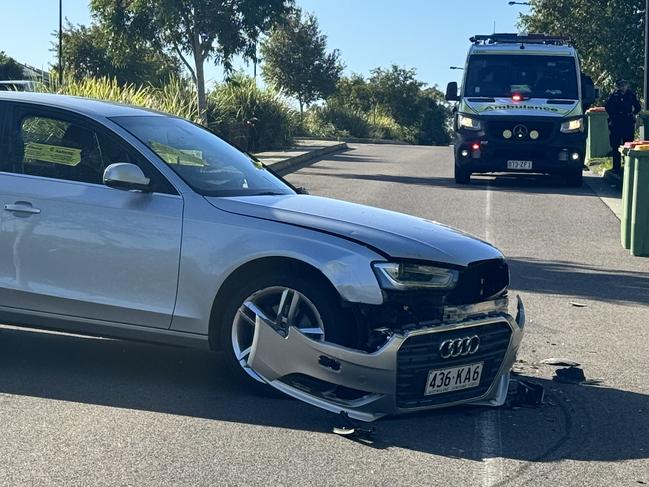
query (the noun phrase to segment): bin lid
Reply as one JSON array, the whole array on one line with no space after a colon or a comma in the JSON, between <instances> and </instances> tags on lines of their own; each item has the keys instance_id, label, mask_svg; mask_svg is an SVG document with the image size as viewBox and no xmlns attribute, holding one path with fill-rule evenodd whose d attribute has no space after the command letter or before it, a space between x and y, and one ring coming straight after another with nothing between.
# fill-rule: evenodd
<instances>
[{"instance_id":1,"label":"bin lid","mask_svg":"<svg viewBox=\"0 0 649 487\"><path fill-rule=\"evenodd\" d=\"M633 141L631 142L626 142L623 147L626 148L630 149L637 148L637 146L649 144L649 141Z\"/></svg>"},{"instance_id":2,"label":"bin lid","mask_svg":"<svg viewBox=\"0 0 649 487\"><path fill-rule=\"evenodd\" d=\"M593 113L606 112L605 107L591 107L586 111L587 115L589 113Z\"/></svg>"}]
</instances>

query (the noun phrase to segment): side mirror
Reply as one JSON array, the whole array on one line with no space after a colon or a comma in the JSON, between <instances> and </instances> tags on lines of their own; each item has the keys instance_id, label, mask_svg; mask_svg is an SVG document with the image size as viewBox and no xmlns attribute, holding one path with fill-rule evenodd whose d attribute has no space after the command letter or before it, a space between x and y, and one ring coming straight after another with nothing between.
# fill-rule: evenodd
<instances>
[{"instance_id":1,"label":"side mirror","mask_svg":"<svg viewBox=\"0 0 649 487\"><path fill-rule=\"evenodd\" d=\"M596 101L599 96L598 89L595 87L591 77L582 73L582 102L584 106L588 107Z\"/></svg>"},{"instance_id":2,"label":"side mirror","mask_svg":"<svg viewBox=\"0 0 649 487\"><path fill-rule=\"evenodd\" d=\"M134 190L149 191L150 179L146 177L140 168L136 165L128 163L116 163L108 166L105 170L103 176L103 183L107 186L113 188L125 190Z\"/></svg>"},{"instance_id":3,"label":"side mirror","mask_svg":"<svg viewBox=\"0 0 649 487\"><path fill-rule=\"evenodd\" d=\"M296 190L297 194L302 194L307 195L309 194L308 190L304 187L297 187Z\"/></svg>"},{"instance_id":4,"label":"side mirror","mask_svg":"<svg viewBox=\"0 0 649 487\"><path fill-rule=\"evenodd\" d=\"M447 86L445 98L448 101L459 101L458 90L458 86L457 82L449 82Z\"/></svg>"}]
</instances>

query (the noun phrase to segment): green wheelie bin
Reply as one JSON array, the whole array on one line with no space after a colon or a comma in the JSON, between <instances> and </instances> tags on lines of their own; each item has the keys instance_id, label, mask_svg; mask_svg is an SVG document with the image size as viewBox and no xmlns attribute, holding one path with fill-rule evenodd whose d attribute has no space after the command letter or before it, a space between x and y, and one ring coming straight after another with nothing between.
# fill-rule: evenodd
<instances>
[{"instance_id":1,"label":"green wheelie bin","mask_svg":"<svg viewBox=\"0 0 649 487\"><path fill-rule=\"evenodd\" d=\"M588 127L586 157L588 161L595 158L608 157L611 151L609 140L608 115L603 107L596 107L589 109L586 113L588 120Z\"/></svg>"},{"instance_id":2,"label":"green wheelie bin","mask_svg":"<svg viewBox=\"0 0 649 487\"><path fill-rule=\"evenodd\" d=\"M649 144L637 146L629 152L629 156L634 159L633 184L630 221L631 225L630 238L630 248L632 255L649 257Z\"/></svg>"},{"instance_id":3,"label":"green wheelie bin","mask_svg":"<svg viewBox=\"0 0 649 487\"><path fill-rule=\"evenodd\" d=\"M631 241L631 221L632 201L634 185L635 159L629 155L636 146L649 144L649 141L635 141L626 143L619 149L624 159L624 168L622 194L621 238L621 243L624 249L630 249Z\"/></svg>"}]
</instances>

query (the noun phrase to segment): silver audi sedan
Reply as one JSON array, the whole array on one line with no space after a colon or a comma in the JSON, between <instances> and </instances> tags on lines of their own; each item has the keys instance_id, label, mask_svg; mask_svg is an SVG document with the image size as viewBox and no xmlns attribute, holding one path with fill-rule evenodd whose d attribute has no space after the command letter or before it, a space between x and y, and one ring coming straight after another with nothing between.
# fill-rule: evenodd
<instances>
[{"instance_id":1,"label":"silver audi sedan","mask_svg":"<svg viewBox=\"0 0 649 487\"><path fill-rule=\"evenodd\" d=\"M231 374L257 387L271 387L316 406L367 422L388 415L460 404L502 405L507 395L509 374L522 338L525 316L521 301L508 298L509 271L502 254L490 244L433 221L302 193L254 159L205 129L180 118L123 105L57 95L0 93L0 320L6 323L92 335L209 348L223 351Z\"/></svg>"}]
</instances>

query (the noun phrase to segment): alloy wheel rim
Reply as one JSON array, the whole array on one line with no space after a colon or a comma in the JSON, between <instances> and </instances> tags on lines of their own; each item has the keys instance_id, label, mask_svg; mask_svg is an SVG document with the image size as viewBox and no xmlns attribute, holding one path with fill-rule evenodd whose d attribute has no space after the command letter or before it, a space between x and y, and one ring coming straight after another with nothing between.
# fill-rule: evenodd
<instances>
[{"instance_id":1,"label":"alloy wheel rim","mask_svg":"<svg viewBox=\"0 0 649 487\"><path fill-rule=\"evenodd\" d=\"M232 347L234 355L239 364L248 375L259 382L264 382L257 373L248 366L248 359L252 346L255 327L257 320L271 324L278 332L287 334L290 327L296 328L302 333L313 340L324 340L324 327L321 316L313 302L297 290L288 287L274 286L257 291L244 300L235 315L232 325Z\"/></svg>"}]
</instances>

